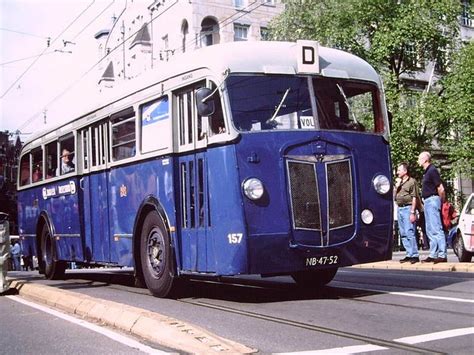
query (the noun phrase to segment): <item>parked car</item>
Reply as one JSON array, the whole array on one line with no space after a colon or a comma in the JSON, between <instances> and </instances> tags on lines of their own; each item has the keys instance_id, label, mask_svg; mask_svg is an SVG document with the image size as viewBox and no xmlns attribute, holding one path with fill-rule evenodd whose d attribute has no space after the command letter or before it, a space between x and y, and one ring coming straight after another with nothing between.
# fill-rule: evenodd
<instances>
[{"instance_id":1,"label":"parked car","mask_svg":"<svg viewBox=\"0 0 474 355\"><path fill-rule=\"evenodd\" d=\"M457 225L455 234L453 235L452 244L453 249L458 258L460 262L470 262L474 253L474 193L471 193L464 206L460 215L458 225Z\"/></svg>"}]
</instances>

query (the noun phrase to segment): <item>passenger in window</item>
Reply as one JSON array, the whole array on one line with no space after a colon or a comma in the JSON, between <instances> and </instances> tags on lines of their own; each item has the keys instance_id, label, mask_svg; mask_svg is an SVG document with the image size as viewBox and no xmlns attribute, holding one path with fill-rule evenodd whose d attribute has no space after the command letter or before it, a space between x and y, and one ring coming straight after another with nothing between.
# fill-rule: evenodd
<instances>
[{"instance_id":1,"label":"passenger in window","mask_svg":"<svg viewBox=\"0 0 474 355\"><path fill-rule=\"evenodd\" d=\"M33 182L36 182L42 179L42 174L41 169L39 164L36 164L33 171L32 178Z\"/></svg>"},{"instance_id":2,"label":"passenger in window","mask_svg":"<svg viewBox=\"0 0 474 355\"><path fill-rule=\"evenodd\" d=\"M73 162L72 161L72 153L66 148L62 150L61 161L61 174L65 174L71 172L75 170L75 166Z\"/></svg>"}]
</instances>

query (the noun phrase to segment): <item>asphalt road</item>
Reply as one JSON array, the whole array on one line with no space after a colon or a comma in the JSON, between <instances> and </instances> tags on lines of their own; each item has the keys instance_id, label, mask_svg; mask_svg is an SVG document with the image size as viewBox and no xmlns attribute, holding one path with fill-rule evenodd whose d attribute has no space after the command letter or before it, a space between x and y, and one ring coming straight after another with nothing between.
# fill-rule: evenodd
<instances>
[{"instance_id":1,"label":"asphalt road","mask_svg":"<svg viewBox=\"0 0 474 355\"><path fill-rule=\"evenodd\" d=\"M301 352L329 349L329 354L342 347L347 352L387 351L392 354L418 352L460 354L471 354L474 342L474 282L472 273L344 268L340 270L333 281L328 286L309 292L299 290L289 277L262 279L257 277L225 278L220 282L205 280L188 281L187 287L177 299L158 299L150 296L147 290L132 287L133 282L130 270L77 270L68 272L66 281L46 281L26 273L17 274L36 278L34 282L135 306L195 324L219 335L257 349L262 353Z\"/></svg>"},{"instance_id":2,"label":"asphalt road","mask_svg":"<svg viewBox=\"0 0 474 355\"><path fill-rule=\"evenodd\" d=\"M114 355L127 354L166 354L166 352L155 349L145 344L140 343L129 337L112 330L65 315L43 306L34 304L12 295L12 296L0 296L0 354L109 354Z\"/></svg>"}]
</instances>

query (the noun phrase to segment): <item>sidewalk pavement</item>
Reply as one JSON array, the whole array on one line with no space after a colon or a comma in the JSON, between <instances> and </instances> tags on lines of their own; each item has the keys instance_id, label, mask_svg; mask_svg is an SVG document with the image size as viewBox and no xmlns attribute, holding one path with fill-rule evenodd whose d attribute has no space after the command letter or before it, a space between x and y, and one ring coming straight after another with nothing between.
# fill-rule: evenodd
<instances>
[{"instance_id":1,"label":"sidewalk pavement","mask_svg":"<svg viewBox=\"0 0 474 355\"><path fill-rule=\"evenodd\" d=\"M470 262L459 262L456 256L452 250L448 249L448 262L435 264L431 263L425 263L419 262L414 264L406 263L402 263L398 262L406 256L405 252L393 252L392 260L372 263L363 264L352 266L354 268L380 269L401 270L431 271L452 272L467 272L469 273L474 272L474 263ZM429 256L429 251L420 250L420 260L424 259Z\"/></svg>"},{"instance_id":2,"label":"sidewalk pavement","mask_svg":"<svg viewBox=\"0 0 474 355\"><path fill-rule=\"evenodd\" d=\"M154 343L183 352L208 354L215 353L255 353L257 350L213 334L197 326L169 317L143 309L85 295L44 285L23 279L9 277L10 288L17 291L21 296L47 305L78 316L82 318L116 328ZM431 271L454 272L474 272L474 263L459 263L451 251L447 263L434 264L430 263L402 264L398 261L405 256L405 252L393 252L393 260L351 266L356 268ZM428 256L428 252L420 251L420 260Z\"/></svg>"}]
</instances>

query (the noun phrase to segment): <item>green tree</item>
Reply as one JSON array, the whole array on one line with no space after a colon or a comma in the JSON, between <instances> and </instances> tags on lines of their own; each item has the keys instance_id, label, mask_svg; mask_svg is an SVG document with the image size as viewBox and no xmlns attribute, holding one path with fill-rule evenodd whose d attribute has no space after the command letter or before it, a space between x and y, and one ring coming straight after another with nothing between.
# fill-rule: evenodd
<instances>
[{"instance_id":1,"label":"green tree","mask_svg":"<svg viewBox=\"0 0 474 355\"><path fill-rule=\"evenodd\" d=\"M473 166L474 144L474 42L471 42L466 45L455 55L451 70L441 81L442 88L439 95L434 96L430 103L430 114L435 118L439 141L447 155L452 174L462 174L474 179Z\"/></svg>"},{"instance_id":2,"label":"green tree","mask_svg":"<svg viewBox=\"0 0 474 355\"><path fill-rule=\"evenodd\" d=\"M275 40L286 40L311 39L319 41L322 45L342 49L353 53L368 61L382 74L386 88L387 102L393 114L392 149L392 156L395 163L402 161L415 162L417 154L422 150L430 149L433 140L439 132L436 125L439 121L427 114L427 108L433 99L433 94L417 93L407 90L404 85L403 74L408 75L422 68L425 63L436 61L444 66L448 59L445 55L455 48L459 28L457 18L461 11L461 3L457 0L286 0L284 12L270 23L270 37Z\"/></svg>"}]
</instances>

